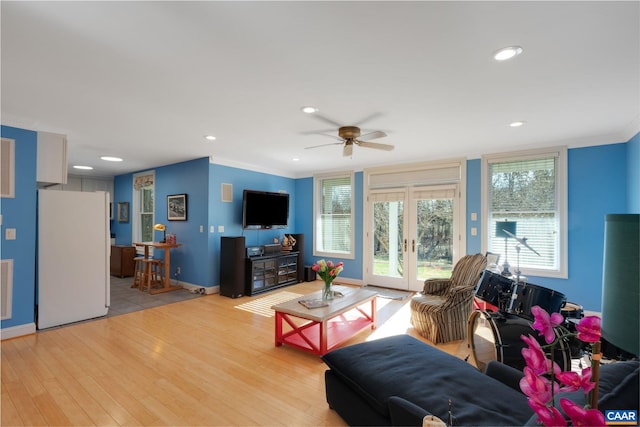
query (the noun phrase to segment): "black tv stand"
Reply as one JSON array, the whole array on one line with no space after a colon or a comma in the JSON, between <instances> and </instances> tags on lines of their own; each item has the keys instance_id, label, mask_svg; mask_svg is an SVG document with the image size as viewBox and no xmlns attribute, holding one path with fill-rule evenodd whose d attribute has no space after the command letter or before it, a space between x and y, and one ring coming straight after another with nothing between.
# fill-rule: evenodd
<instances>
[{"instance_id":1,"label":"black tv stand","mask_svg":"<svg viewBox=\"0 0 640 427\"><path fill-rule=\"evenodd\" d=\"M298 283L303 281L304 275L303 256L304 238L303 234L293 234L297 242L292 251L280 252L259 256L248 257L246 249L244 236L234 237L221 237L220 258L220 295L235 298L245 295L253 295Z\"/></svg>"},{"instance_id":2,"label":"black tv stand","mask_svg":"<svg viewBox=\"0 0 640 427\"><path fill-rule=\"evenodd\" d=\"M246 258L245 263L245 289L247 295L253 295L293 284L298 283L298 252L293 251Z\"/></svg>"}]
</instances>

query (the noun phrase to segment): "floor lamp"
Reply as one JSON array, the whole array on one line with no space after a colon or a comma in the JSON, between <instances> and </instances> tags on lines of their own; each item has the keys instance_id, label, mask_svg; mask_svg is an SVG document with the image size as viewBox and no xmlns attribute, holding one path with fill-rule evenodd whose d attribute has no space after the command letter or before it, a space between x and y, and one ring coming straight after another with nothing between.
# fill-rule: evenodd
<instances>
[{"instance_id":1,"label":"floor lamp","mask_svg":"<svg viewBox=\"0 0 640 427\"><path fill-rule=\"evenodd\" d=\"M501 273L501 275L509 277L513 275L509 270L510 265L508 262L507 252L508 250L507 245L507 241L510 236L508 233L511 233L511 235L516 235L516 222L510 221L504 220L506 221L496 221L496 230L495 237L501 238L505 238L505 256L503 266L503 270Z\"/></svg>"}]
</instances>

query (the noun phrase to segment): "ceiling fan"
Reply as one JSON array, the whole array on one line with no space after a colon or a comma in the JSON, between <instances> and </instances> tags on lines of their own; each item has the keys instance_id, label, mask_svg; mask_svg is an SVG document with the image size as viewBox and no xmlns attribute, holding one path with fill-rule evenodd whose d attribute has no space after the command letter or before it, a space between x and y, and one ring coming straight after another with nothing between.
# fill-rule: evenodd
<instances>
[{"instance_id":1,"label":"ceiling fan","mask_svg":"<svg viewBox=\"0 0 640 427\"><path fill-rule=\"evenodd\" d=\"M371 142L370 140L382 138L388 136L383 131L374 131L361 135L361 131L359 127L355 126L343 126L338 129L338 136L322 134L338 140L341 142L338 142L307 147L304 149L310 149L332 145L343 145L343 156L348 157L352 155L354 145L357 145L361 147L390 151L394 149L393 145Z\"/></svg>"}]
</instances>

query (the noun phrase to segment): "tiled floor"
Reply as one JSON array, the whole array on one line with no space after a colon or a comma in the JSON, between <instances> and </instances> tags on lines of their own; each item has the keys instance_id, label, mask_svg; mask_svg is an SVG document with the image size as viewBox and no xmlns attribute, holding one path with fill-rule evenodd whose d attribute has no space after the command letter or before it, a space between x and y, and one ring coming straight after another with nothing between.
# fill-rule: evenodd
<instances>
[{"instance_id":1,"label":"tiled floor","mask_svg":"<svg viewBox=\"0 0 640 427\"><path fill-rule=\"evenodd\" d=\"M146 292L142 292L136 288L130 288L133 281L133 277L121 278L111 275L111 305L107 315L109 317L159 306L189 299L197 298L203 296L197 293L191 293L189 290L183 289L152 295Z\"/></svg>"}]
</instances>

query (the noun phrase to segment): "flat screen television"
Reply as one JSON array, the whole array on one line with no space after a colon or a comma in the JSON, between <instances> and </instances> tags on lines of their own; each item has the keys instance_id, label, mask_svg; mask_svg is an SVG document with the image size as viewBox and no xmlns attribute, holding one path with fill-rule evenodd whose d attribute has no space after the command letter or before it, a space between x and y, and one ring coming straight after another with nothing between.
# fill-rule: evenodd
<instances>
[{"instance_id":1,"label":"flat screen television","mask_svg":"<svg viewBox=\"0 0 640 427\"><path fill-rule=\"evenodd\" d=\"M289 194L285 193L277 193L244 189L243 194L243 229L279 229L288 227L289 201Z\"/></svg>"}]
</instances>

